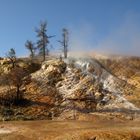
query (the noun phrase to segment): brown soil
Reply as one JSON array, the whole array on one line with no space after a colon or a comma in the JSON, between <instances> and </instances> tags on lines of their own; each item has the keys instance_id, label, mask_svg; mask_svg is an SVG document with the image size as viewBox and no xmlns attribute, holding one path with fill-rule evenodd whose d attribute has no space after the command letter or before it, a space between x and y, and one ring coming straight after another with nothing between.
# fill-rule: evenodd
<instances>
[{"instance_id":1,"label":"brown soil","mask_svg":"<svg viewBox=\"0 0 140 140\"><path fill-rule=\"evenodd\" d=\"M0 125L0 140L139 140L140 138L140 120L130 121L122 121L108 120L110 121L104 120L102 120L98 121L97 119L94 121L28 121L8 122L1 122Z\"/></svg>"}]
</instances>

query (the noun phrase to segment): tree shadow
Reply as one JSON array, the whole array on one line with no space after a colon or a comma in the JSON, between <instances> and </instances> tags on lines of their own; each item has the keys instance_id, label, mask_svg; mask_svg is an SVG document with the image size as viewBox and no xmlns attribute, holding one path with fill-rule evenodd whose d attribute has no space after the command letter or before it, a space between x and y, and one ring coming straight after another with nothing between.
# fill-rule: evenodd
<instances>
[{"instance_id":1,"label":"tree shadow","mask_svg":"<svg viewBox=\"0 0 140 140\"><path fill-rule=\"evenodd\" d=\"M107 112L108 113L114 113L115 112L119 113L132 114L136 114L134 113L139 114L140 114L140 110L135 110L122 108L115 108L111 109L104 109L96 110L96 112L103 113Z\"/></svg>"}]
</instances>

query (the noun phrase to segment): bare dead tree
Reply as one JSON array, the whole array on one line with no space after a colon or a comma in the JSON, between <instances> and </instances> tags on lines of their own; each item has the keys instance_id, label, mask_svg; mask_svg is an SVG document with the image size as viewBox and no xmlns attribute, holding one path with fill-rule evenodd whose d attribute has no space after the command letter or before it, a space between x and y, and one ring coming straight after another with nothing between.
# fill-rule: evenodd
<instances>
[{"instance_id":1,"label":"bare dead tree","mask_svg":"<svg viewBox=\"0 0 140 140\"><path fill-rule=\"evenodd\" d=\"M25 46L30 52L30 56L32 59L35 55L35 48L33 42L29 40L27 40L25 44Z\"/></svg>"},{"instance_id":2,"label":"bare dead tree","mask_svg":"<svg viewBox=\"0 0 140 140\"><path fill-rule=\"evenodd\" d=\"M62 48L62 52L64 53L64 58L67 58L68 50L68 34L69 34L67 29L65 28L63 28L62 31L62 41L59 40L58 42L60 43Z\"/></svg>"},{"instance_id":3,"label":"bare dead tree","mask_svg":"<svg viewBox=\"0 0 140 140\"><path fill-rule=\"evenodd\" d=\"M12 64L12 68L16 67L15 66L16 60L16 54L15 49L11 48L7 54L6 55L8 59L9 57L9 61L10 60Z\"/></svg>"},{"instance_id":4,"label":"bare dead tree","mask_svg":"<svg viewBox=\"0 0 140 140\"><path fill-rule=\"evenodd\" d=\"M29 81L30 77L28 71L24 69L19 67L14 67L16 68L12 69L10 73L8 74L9 78L9 83L16 88L16 99L18 102L21 98L20 93L21 93L20 90L21 86L27 81Z\"/></svg>"},{"instance_id":5,"label":"bare dead tree","mask_svg":"<svg viewBox=\"0 0 140 140\"><path fill-rule=\"evenodd\" d=\"M39 39L37 42L37 48L39 49L39 53L43 55L43 61L45 61L45 56L48 55L49 50L47 46L48 46L49 42L49 39L55 36L48 36L46 32L47 32L47 23L45 22L41 22L39 29L36 30L37 34L37 36Z\"/></svg>"},{"instance_id":6,"label":"bare dead tree","mask_svg":"<svg viewBox=\"0 0 140 140\"><path fill-rule=\"evenodd\" d=\"M31 78L28 71L22 68L18 67L14 67L8 74L3 74L0 78L0 85L5 85L6 87L6 89L1 93L0 98L0 104L7 105L11 105L15 103L20 103L20 102L23 98L23 92L22 87L23 87L31 82Z\"/></svg>"}]
</instances>

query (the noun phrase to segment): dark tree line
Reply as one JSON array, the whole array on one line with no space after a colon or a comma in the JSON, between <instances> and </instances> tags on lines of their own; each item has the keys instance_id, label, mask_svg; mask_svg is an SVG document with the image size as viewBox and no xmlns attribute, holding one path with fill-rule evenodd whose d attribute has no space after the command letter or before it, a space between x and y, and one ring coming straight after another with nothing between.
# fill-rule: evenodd
<instances>
[{"instance_id":1,"label":"dark tree line","mask_svg":"<svg viewBox=\"0 0 140 140\"><path fill-rule=\"evenodd\" d=\"M29 50L30 54L30 57L33 58L34 58L35 54L36 49L37 50L39 51L39 56L40 54L43 58L43 61L45 61L45 57L49 55L49 49L48 44L50 43L50 39L53 37L55 37L55 35L51 36L50 37L47 33L47 23L45 22L41 22L39 28L38 28L34 31L37 33L37 37L38 39L36 43L36 47L35 44L31 41L27 40L25 44L25 47ZM68 31L65 27L62 31L62 40L57 41L61 44L61 48L63 49L61 49L64 55L64 58L67 58L68 50Z\"/></svg>"},{"instance_id":2,"label":"dark tree line","mask_svg":"<svg viewBox=\"0 0 140 140\"><path fill-rule=\"evenodd\" d=\"M47 23L45 22L41 22L39 28L38 27L35 31L37 34L38 41L37 39L36 43L32 42L31 40L27 40L25 44L26 50L27 48L30 53L30 58L32 59L36 56L36 51L38 51L38 54L37 55L40 55L44 58L41 60L45 61L46 56L50 55L49 54L49 49L48 44L50 43L50 39L53 37L55 37L55 35L51 36L50 37L47 33ZM59 42L61 46L61 50L63 53L64 58L67 58L68 56L68 52L69 42L68 44L69 38L69 34L68 29L64 28L62 30L62 40L57 41ZM6 55L7 58L11 61L12 67L13 68L15 67L16 61L16 52L14 48L13 49L12 47Z\"/></svg>"}]
</instances>

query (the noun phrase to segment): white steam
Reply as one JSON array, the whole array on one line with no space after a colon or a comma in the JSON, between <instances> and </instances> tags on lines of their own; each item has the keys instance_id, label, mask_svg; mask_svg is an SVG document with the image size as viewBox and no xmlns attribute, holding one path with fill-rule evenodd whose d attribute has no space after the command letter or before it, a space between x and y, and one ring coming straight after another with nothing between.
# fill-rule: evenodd
<instances>
[{"instance_id":1,"label":"white steam","mask_svg":"<svg viewBox=\"0 0 140 140\"><path fill-rule=\"evenodd\" d=\"M80 54L84 54L94 52L109 54L127 55L134 56L140 56L140 16L133 13L134 14L130 13L125 16L125 18L121 21L120 25L113 29L111 31L108 35L104 36L104 38L99 39L97 36L99 35L98 30L97 28L96 31L94 25L88 24L85 25L80 27L72 27L71 30L70 42L71 50L70 50L73 55L73 53Z\"/></svg>"}]
</instances>

